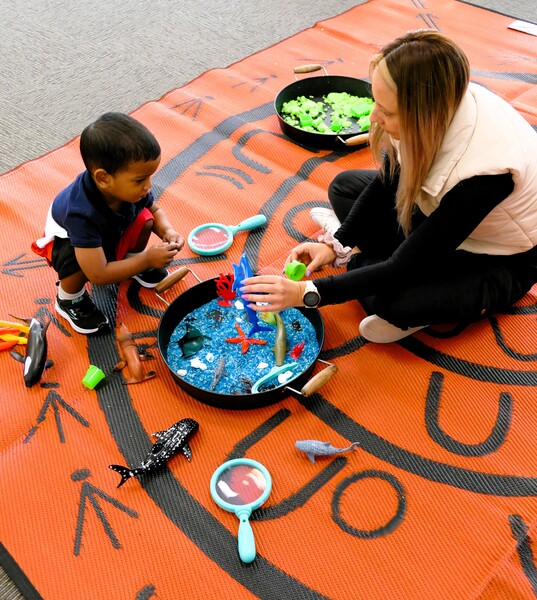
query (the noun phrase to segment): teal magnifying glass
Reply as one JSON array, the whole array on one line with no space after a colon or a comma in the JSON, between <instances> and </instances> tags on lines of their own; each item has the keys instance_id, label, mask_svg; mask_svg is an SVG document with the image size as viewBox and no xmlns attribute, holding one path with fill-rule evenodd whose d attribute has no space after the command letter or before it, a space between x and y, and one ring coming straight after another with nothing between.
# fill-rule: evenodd
<instances>
[{"instance_id":1,"label":"teal magnifying glass","mask_svg":"<svg viewBox=\"0 0 537 600\"><path fill-rule=\"evenodd\" d=\"M228 226L218 223L207 223L200 225L192 230L188 237L188 244L191 250L197 254L210 256L222 253L230 247L233 241L235 234L240 231L250 230L266 224L267 220L266 216L262 214L258 214L243 221L235 226Z\"/></svg>"},{"instance_id":2,"label":"teal magnifying glass","mask_svg":"<svg viewBox=\"0 0 537 600\"><path fill-rule=\"evenodd\" d=\"M253 532L249 519L252 511L260 507L267 499L270 494L272 486L272 479L266 468L258 462L247 458L229 460L216 469L211 478L210 485L211 494L215 502L223 509L235 513L239 520L238 541L238 552L241 559L244 563L250 563L256 558L256 546Z\"/></svg>"}]
</instances>

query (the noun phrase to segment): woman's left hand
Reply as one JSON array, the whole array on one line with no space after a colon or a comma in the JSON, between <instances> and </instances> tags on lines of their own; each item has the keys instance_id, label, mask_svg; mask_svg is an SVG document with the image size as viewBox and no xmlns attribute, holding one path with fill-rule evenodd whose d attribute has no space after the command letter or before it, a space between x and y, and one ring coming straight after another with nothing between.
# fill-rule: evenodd
<instances>
[{"instance_id":1,"label":"woman's left hand","mask_svg":"<svg viewBox=\"0 0 537 600\"><path fill-rule=\"evenodd\" d=\"M241 294L244 300L252 303L249 305L254 311L269 312L278 311L295 306L303 306L302 298L305 290L305 282L301 281L295 281L276 275L261 275L243 280L240 289ZM259 301L263 305L257 305Z\"/></svg>"}]
</instances>

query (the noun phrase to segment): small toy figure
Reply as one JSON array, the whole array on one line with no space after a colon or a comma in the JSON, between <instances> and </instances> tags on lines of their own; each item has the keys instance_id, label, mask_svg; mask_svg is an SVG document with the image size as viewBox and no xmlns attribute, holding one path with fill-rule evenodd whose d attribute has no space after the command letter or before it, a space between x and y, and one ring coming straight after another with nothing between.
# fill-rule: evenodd
<instances>
[{"instance_id":1,"label":"small toy figure","mask_svg":"<svg viewBox=\"0 0 537 600\"><path fill-rule=\"evenodd\" d=\"M260 318L266 323L272 326L276 326L276 320L273 312L258 312L258 317Z\"/></svg>"},{"instance_id":2,"label":"small toy figure","mask_svg":"<svg viewBox=\"0 0 537 600\"><path fill-rule=\"evenodd\" d=\"M156 376L156 371L151 371L145 374L140 361L152 359L152 355L147 353L140 354L137 346L131 333L122 322L117 332L117 338L124 358L112 368L117 371L121 370L127 365L130 374L130 378L126 380L126 384L133 384L141 382Z\"/></svg>"},{"instance_id":3,"label":"small toy figure","mask_svg":"<svg viewBox=\"0 0 537 600\"><path fill-rule=\"evenodd\" d=\"M18 344L19 343L15 340L11 340L7 341L5 340L1 340L0 343L0 351L10 350L12 348Z\"/></svg>"},{"instance_id":4,"label":"small toy figure","mask_svg":"<svg viewBox=\"0 0 537 600\"><path fill-rule=\"evenodd\" d=\"M232 338L228 338L225 340L227 343L231 343L236 344L240 343L242 348L241 349L242 354L245 354L251 344L256 345L264 345L267 343L266 340L260 340L253 338L247 337L238 323L235 325L240 336Z\"/></svg>"},{"instance_id":5,"label":"small toy figure","mask_svg":"<svg viewBox=\"0 0 537 600\"><path fill-rule=\"evenodd\" d=\"M24 364L23 376L26 387L31 387L40 380L44 370L53 364L52 362L47 360L47 351L48 347L47 343L46 334L50 321L43 325L37 318L25 319L21 318L20 320L29 324L28 333L28 338L26 346L26 355L24 357L17 352L12 351L11 356Z\"/></svg>"},{"instance_id":6,"label":"small toy figure","mask_svg":"<svg viewBox=\"0 0 537 600\"><path fill-rule=\"evenodd\" d=\"M198 328L186 322L186 332L177 342L184 358L187 358L195 354L204 347L204 339L211 339L200 332Z\"/></svg>"},{"instance_id":7,"label":"small toy figure","mask_svg":"<svg viewBox=\"0 0 537 600\"><path fill-rule=\"evenodd\" d=\"M19 323L12 322L10 321L0 320L0 328L5 329L16 329L19 334L23 334L24 332L26 335L29 331L29 326L23 322ZM28 319L21 319L17 317L12 317L21 321L25 321Z\"/></svg>"},{"instance_id":8,"label":"small toy figure","mask_svg":"<svg viewBox=\"0 0 537 600\"><path fill-rule=\"evenodd\" d=\"M296 332L300 332L302 330L302 326L299 320L297 319L296 319L292 321L291 324L292 329Z\"/></svg>"},{"instance_id":9,"label":"small toy figure","mask_svg":"<svg viewBox=\"0 0 537 600\"><path fill-rule=\"evenodd\" d=\"M209 389L212 390L211 391L215 389L219 381L221 380L225 373L225 368L226 360L224 355L222 355L219 360L216 368L213 374L213 378Z\"/></svg>"},{"instance_id":10,"label":"small toy figure","mask_svg":"<svg viewBox=\"0 0 537 600\"><path fill-rule=\"evenodd\" d=\"M218 309L214 309L214 310L209 311L206 315L208 319L212 320L213 324L214 324L214 328L218 327L222 323L224 316L222 311ZM220 301L218 301L219 303L220 305Z\"/></svg>"},{"instance_id":11,"label":"small toy figure","mask_svg":"<svg viewBox=\"0 0 537 600\"><path fill-rule=\"evenodd\" d=\"M305 347L305 341L302 341L294 346L290 352L290 357L296 360L299 358L303 351Z\"/></svg>"},{"instance_id":12,"label":"small toy figure","mask_svg":"<svg viewBox=\"0 0 537 600\"><path fill-rule=\"evenodd\" d=\"M330 456L336 454L343 453L354 449L360 442L355 442L346 448L337 448L331 445L330 442L323 442L315 440L300 440L295 443L296 448L307 455L311 462L315 463L315 456Z\"/></svg>"},{"instance_id":13,"label":"small toy figure","mask_svg":"<svg viewBox=\"0 0 537 600\"><path fill-rule=\"evenodd\" d=\"M236 297L236 293L232 287L234 282L233 275L229 274L223 275L221 272L219 277L216 281L216 286L217 294L219 297L218 304L224 307L228 307L232 305L231 300Z\"/></svg>"},{"instance_id":14,"label":"small toy figure","mask_svg":"<svg viewBox=\"0 0 537 600\"><path fill-rule=\"evenodd\" d=\"M275 362L277 366L283 365L285 361L285 355L287 351L287 337L285 327L282 319L279 312L274 312L274 315L276 323L276 335L273 350L275 358Z\"/></svg>"},{"instance_id":15,"label":"small toy figure","mask_svg":"<svg viewBox=\"0 0 537 600\"><path fill-rule=\"evenodd\" d=\"M146 472L153 471L164 465L171 456L180 451L184 454L188 461L190 462L192 458L192 453L188 441L199 429L199 424L194 419L186 418L177 422L169 428L152 434L157 440L146 458L139 467L132 469L116 464L109 465L109 468L117 472L121 475L121 480L117 487L122 486L128 479Z\"/></svg>"},{"instance_id":16,"label":"small toy figure","mask_svg":"<svg viewBox=\"0 0 537 600\"><path fill-rule=\"evenodd\" d=\"M293 376L293 372L299 365L294 362L292 363L284 364L280 366L275 366L266 374L259 379L252 385L251 392L252 394L259 393L261 387L271 385L276 378L279 384L284 382L279 380L281 378L287 381Z\"/></svg>"},{"instance_id":17,"label":"small toy figure","mask_svg":"<svg viewBox=\"0 0 537 600\"><path fill-rule=\"evenodd\" d=\"M0 321L0 351L7 350L17 345L26 345L28 341L27 337L23 334L29 332L29 326L15 323L11 323L4 321Z\"/></svg>"}]
</instances>

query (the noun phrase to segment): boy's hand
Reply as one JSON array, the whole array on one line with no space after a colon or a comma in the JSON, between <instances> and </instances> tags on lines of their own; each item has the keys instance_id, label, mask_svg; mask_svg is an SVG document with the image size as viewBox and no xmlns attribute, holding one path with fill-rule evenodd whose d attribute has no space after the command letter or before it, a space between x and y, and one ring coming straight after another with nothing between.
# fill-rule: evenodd
<instances>
[{"instance_id":1,"label":"boy's hand","mask_svg":"<svg viewBox=\"0 0 537 600\"><path fill-rule=\"evenodd\" d=\"M172 229L167 229L162 238L163 241L173 243L177 245L177 251L180 251L183 247L185 243L185 239L181 234L176 231Z\"/></svg>"},{"instance_id":2,"label":"boy's hand","mask_svg":"<svg viewBox=\"0 0 537 600\"><path fill-rule=\"evenodd\" d=\"M165 268L172 262L175 256L179 251L180 248L176 242L166 242L164 243L155 245L148 248L145 251L146 256L150 267L155 268Z\"/></svg>"}]
</instances>

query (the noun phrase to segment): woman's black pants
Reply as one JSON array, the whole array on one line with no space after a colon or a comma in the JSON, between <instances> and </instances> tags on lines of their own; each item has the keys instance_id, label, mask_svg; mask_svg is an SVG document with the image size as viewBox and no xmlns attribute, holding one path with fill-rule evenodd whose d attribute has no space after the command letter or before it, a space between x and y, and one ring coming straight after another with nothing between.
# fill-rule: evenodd
<instances>
[{"instance_id":1,"label":"woman's black pants","mask_svg":"<svg viewBox=\"0 0 537 600\"><path fill-rule=\"evenodd\" d=\"M398 289L397 293L386 293L360 298L361 303L369 314L375 314L402 328L441 323L471 322L489 313L504 312L529 291L536 279L536 269L532 266L523 265L515 256L505 256L478 254L457 250L437 265L435 271L425 276L417 283ZM376 175L375 171L348 170L338 174L329 187L328 196L333 209L340 221L344 220L359 195ZM349 270L381 262L380 258L359 253L354 255L348 265ZM379 230L378 235L382 236L383 232Z\"/></svg>"}]
</instances>

